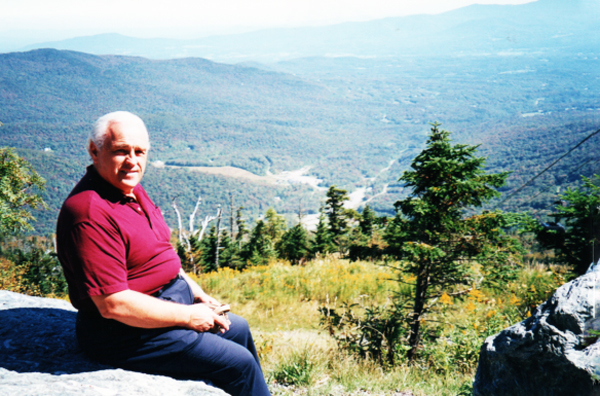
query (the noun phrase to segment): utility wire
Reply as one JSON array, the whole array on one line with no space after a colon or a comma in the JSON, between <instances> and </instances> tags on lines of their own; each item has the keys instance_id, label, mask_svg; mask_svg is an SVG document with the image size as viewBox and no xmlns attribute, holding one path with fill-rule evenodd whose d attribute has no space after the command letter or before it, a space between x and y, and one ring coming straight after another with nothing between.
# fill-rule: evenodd
<instances>
[{"instance_id":1,"label":"utility wire","mask_svg":"<svg viewBox=\"0 0 600 396\"><path fill-rule=\"evenodd\" d=\"M600 129L593 132L564 154L531 179L526 183L508 195L494 207L496 208L501 205L508 200L528 186L539 177L560 161L585 142L593 137L599 133L600 133Z\"/></svg>"},{"instance_id":2,"label":"utility wire","mask_svg":"<svg viewBox=\"0 0 600 396\"><path fill-rule=\"evenodd\" d=\"M569 175L571 175L578 171L578 170L582 168L588 164L593 161L597 162L600 161L600 159L591 159L586 161L581 165L577 167L577 168L572 171L571 171ZM530 201L534 201L534 199L551 188L555 187L551 185L551 186L548 187L540 191L532 197L531 196Z\"/></svg>"}]
</instances>

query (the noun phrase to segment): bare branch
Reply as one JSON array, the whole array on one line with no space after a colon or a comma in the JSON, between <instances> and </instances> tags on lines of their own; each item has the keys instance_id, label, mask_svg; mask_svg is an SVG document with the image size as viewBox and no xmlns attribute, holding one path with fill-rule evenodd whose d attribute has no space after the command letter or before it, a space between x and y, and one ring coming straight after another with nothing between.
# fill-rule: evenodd
<instances>
[{"instance_id":1,"label":"bare branch","mask_svg":"<svg viewBox=\"0 0 600 396\"><path fill-rule=\"evenodd\" d=\"M190 233L193 233L194 231L194 219L198 209L201 202L201 197L199 194L199 196L193 211L189 219L189 229Z\"/></svg>"},{"instance_id":2,"label":"bare branch","mask_svg":"<svg viewBox=\"0 0 600 396\"><path fill-rule=\"evenodd\" d=\"M206 216L202 222L201 223L201 227L202 225L198 239L199 240L201 240L209 223L213 220L217 218L216 216Z\"/></svg>"},{"instance_id":3,"label":"bare branch","mask_svg":"<svg viewBox=\"0 0 600 396\"><path fill-rule=\"evenodd\" d=\"M179 240L180 242L182 239L182 226L181 215L177 207L176 203L176 199L175 197L172 201L171 205L174 209L176 213L178 222Z\"/></svg>"}]
</instances>

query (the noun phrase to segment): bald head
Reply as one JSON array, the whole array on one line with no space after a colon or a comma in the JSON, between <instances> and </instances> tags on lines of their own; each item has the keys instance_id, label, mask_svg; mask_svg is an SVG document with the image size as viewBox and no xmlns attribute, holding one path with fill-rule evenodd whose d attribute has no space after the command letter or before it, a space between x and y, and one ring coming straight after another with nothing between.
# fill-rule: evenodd
<instances>
[{"instance_id":1,"label":"bald head","mask_svg":"<svg viewBox=\"0 0 600 396\"><path fill-rule=\"evenodd\" d=\"M91 154L90 149L90 143L93 143L97 149L101 149L105 142L107 136L111 130L111 128L118 124L124 129L133 129L145 131L146 136L149 136L144 122L136 115L126 111L115 111L107 114L101 117L96 121L92 130L88 137L87 148L89 153Z\"/></svg>"},{"instance_id":2,"label":"bald head","mask_svg":"<svg viewBox=\"0 0 600 396\"><path fill-rule=\"evenodd\" d=\"M134 190L143 177L146 168L149 145L148 132L143 122L139 117L127 112L114 112L101 117L96 123L92 132L89 137L88 150L93 162L94 167L100 176L127 196L135 197Z\"/></svg>"}]
</instances>

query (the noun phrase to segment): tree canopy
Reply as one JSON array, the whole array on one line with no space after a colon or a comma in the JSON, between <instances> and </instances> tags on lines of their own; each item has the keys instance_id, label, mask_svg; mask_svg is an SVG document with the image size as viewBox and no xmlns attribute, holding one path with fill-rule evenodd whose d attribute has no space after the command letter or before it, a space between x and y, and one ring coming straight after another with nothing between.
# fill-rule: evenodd
<instances>
[{"instance_id":1,"label":"tree canopy","mask_svg":"<svg viewBox=\"0 0 600 396\"><path fill-rule=\"evenodd\" d=\"M560 205L556 206L554 216L558 219L564 220L567 230L559 245L555 247L557 251L559 260L572 265L577 274L584 274L592 262L596 262L600 257L599 241L600 217L600 176L594 174L593 178L582 177L583 184L581 188L567 189L565 193L561 195Z\"/></svg>"},{"instance_id":2,"label":"tree canopy","mask_svg":"<svg viewBox=\"0 0 600 396\"><path fill-rule=\"evenodd\" d=\"M29 211L33 209L45 208L45 205L39 193L44 189L45 181L33 168L27 161L17 155L13 148L0 148L0 236L33 229L30 223L34 218Z\"/></svg>"}]
</instances>

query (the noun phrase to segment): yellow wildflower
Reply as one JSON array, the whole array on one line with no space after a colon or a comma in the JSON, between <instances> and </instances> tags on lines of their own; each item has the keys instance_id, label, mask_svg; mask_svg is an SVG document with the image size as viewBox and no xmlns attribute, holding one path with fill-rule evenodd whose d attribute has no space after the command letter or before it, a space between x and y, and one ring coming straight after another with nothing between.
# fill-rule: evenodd
<instances>
[{"instance_id":1,"label":"yellow wildflower","mask_svg":"<svg viewBox=\"0 0 600 396\"><path fill-rule=\"evenodd\" d=\"M530 287L530 292L535 293L536 291L536 289L534 285L532 284Z\"/></svg>"},{"instance_id":2,"label":"yellow wildflower","mask_svg":"<svg viewBox=\"0 0 600 396\"><path fill-rule=\"evenodd\" d=\"M469 298L470 298L479 302L483 301L483 300L485 296L480 290L474 288L467 294L469 294Z\"/></svg>"},{"instance_id":3,"label":"yellow wildflower","mask_svg":"<svg viewBox=\"0 0 600 396\"><path fill-rule=\"evenodd\" d=\"M444 292L440 298L440 303L448 305L453 305L453 300L448 294Z\"/></svg>"}]
</instances>

